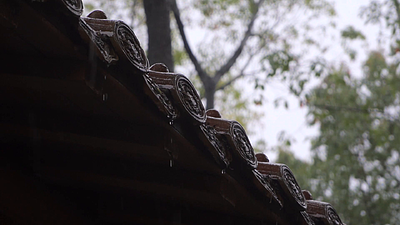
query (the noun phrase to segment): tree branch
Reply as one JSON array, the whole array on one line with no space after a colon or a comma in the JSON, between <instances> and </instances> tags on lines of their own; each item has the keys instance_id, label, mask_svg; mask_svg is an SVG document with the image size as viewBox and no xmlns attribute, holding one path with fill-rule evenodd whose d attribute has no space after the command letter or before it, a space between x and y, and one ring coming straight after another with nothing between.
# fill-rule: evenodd
<instances>
[{"instance_id":1,"label":"tree branch","mask_svg":"<svg viewBox=\"0 0 400 225\"><path fill-rule=\"evenodd\" d=\"M230 85L238 79L245 76L244 70L245 71L247 69L250 64L251 61L256 53L252 53L246 62L244 66L241 70L239 74L235 77L234 77L228 81L224 84L219 87L216 88L216 90L222 90L226 88L226 87ZM257 52L260 50L255 51Z\"/></svg>"},{"instance_id":2,"label":"tree branch","mask_svg":"<svg viewBox=\"0 0 400 225\"><path fill-rule=\"evenodd\" d=\"M201 80L204 82L205 79L209 78L209 76L204 70L200 64L197 58L194 54L189 44L184 30L184 26L181 19L179 9L177 5L176 0L172 0L170 1L171 5L171 9L173 13L184 45L184 47L190 59L194 65L197 72Z\"/></svg>"},{"instance_id":3,"label":"tree branch","mask_svg":"<svg viewBox=\"0 0 400 225\"><path fill-rule=\"evenodd\" d=\"M222 76L228 72L235 63L237 59L241 54L249 38L252 34L252 32L251 32L258 14L260 5L265 1L261 0L256 3L256 10L253 14L247 27L247 29L244 36L239 45L233 54L226 63L226 64L221 67L216 73L215 75L215 79L217 80L221 79Z\"/></svg>"},{"instance_id":4,"label":"tree branch","mask_svg":"<svg viewBox=\"0 0 400 225\"><path fill-rule=\"evenodd\" d=\"M222 85L216 88L216 91L225 89L226 87L230 85L237 80L242 77L244 77L245 74L244 73L240 73L240 74L235 77L234 77L230 80Z\"/></svg>"}]
</instances>

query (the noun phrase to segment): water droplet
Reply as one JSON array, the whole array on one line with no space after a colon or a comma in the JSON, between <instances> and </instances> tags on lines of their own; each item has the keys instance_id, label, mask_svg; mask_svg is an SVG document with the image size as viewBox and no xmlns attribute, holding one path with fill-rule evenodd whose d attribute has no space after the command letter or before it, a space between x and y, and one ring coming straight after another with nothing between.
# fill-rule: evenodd
<instances>
[{"instance_id":1,"label":"water droplet","mask_svg":"<svg viewBox=\"0 0 400 225\"><path fill-rule=\"evenodd\" d=\"M226 174L226 170L224 168L221 172L222 175Z\"/></svg>"},{"instance_id":2,"label":"water droplet","mask_svg":"<svg viewBox=\"0 0 400 225\"><path fill-rule=\"evenodd\" d=\"M108 94L106 93L102 95L103 102L104 100L105 102L108 98Z\"/></svg>"},{"instance_id":3,"label":"water droplet","mask_svg":"<svg viewBox=\"0 0 400 225\"><path fill-rule=\"evenodd\" d=\"M170 124L172 127L173 123L173 120L170 120L169 122L169 126Z\"/></svg>"},{"instance_id":4,"label":"water droplet","mask_svg":"<svg viewBox=\"0 0 400 225\"><path fill-rule=\"evenodd\" d=\"M107 78L106 74L105 76L104 74L104 80L108 79Z\"/></svg>"},{"instance_id":5,"label":"water droplet","mask_svg":"<svg viewBox=\"0 0 400 225\"><path fill-rule=\"evenodd\" d=\"M170 159L169 164L170 168L174 167L173 166L173 161L174 160Z\"/></svg>"}]
</instances>

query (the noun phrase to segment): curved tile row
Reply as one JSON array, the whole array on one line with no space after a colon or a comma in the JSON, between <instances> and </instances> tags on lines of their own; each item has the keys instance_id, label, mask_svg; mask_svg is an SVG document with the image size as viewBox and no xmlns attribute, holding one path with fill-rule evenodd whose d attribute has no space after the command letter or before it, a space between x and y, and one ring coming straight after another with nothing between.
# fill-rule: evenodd
<instances>
[{"instance_id":1,"label":"curved tile row","mask_svg":"<svg viewBox=\"0 0 400 225\"><path fill-rule=\"evenodd\" d=\"M167 121L179 120L184 121L190 121L190 125L197 130L199 140L203 143L212 158L223 169L230 169L243 172L257 189L262 194L271 200L269 204L273 202L289 212L296 215L298 224L327 224L338 225L343 224L333 207L328 203L312 200L309 192L302 191L289 167L283 164L270 163L267 157L263 154L255 155L254 151L243 127L237 122L221 118L219 112L215 110L206 111L198 94L192 83L183 75L169 72L167 67L162 64L156 64L150 67L146 55L133 31L123 21L113 20L108 20L105 14L101 11L93 11L86 18L81 17L83 10L83 4L81 0L54 0L56 4L61 5L68 16L79 19L76 23L80 37L94 49L98 58L108 65L116 65L131 76L136 76L141 80L144 93L151 99L153 103L165 117ZM43 3L52 2L44 0Z\"/></svg>"}]
</instances>

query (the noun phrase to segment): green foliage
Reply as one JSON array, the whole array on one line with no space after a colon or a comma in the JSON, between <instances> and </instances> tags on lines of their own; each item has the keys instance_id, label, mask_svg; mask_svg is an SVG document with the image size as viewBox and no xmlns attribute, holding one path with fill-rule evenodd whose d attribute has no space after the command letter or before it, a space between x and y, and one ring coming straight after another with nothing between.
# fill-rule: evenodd
<instances>
[{"instance_id":1,"label":"green foliage","mask_svg":"<svg viewBox=\"0 0 400 225\"><path fill-rule=\"evenodd\" d=\"M399 0L370 0L369 5L362 8L361 11L361 16L365 18L366 23L379 24L386 23L386 29L390 30L394 41L399 40L400 34L400 4Z\"/></svg>"},{"instance_id":2,"label":"green foliage","mask_svg":"<svg viewBox=\"0 0 400 225\"><path fill-rule=\"evenodd\" d=\"M372 51L363 66L363 77L356 79L350 76L347 67L343 65L337 69L332 69L329 75L325 77L319 86L312 90L307 99L309 106L309 125L319 124L320 135L313 139L312 146L313 162L310 176L314 181L311 186L314 195L332 203L347 224L400 224L400 140L395 139L400 133L400 60L398 52L400 45L399 37L400 31L400 8L398 0L371 0L369 5L363 8L361 12L367 23L380 23L385 22L391 33L391 53L386 55L381 51ZM342 37L348 40L365 39L363 35L354 28L348 27L342 33ZM351 57L353 49L345 48Z\"/></svg>"},{"instance_id":3,"label":"green foliage","mask_svg":"<svg viewBox=\"0 0 400 225\"><path fill-rule=\"evenodd\" d=\"M284 51L274 51L265 56L265 58L269 64L270 70L268 74L270 77L275 75L278 73L282 74L283 73L288 72L290 69L290 63L295 60L295 56L292 56L290 52Z\"/></svg>"},{"instance_id":4,"label":"green foliage","mask_svg":"<svg viewBox=\"0 0 400 225\"><path fill-rule=\"evenodd\" d=\"M341 35L343 38L347 38L352 40L357 39L365 40L365 37L360 31L356 30L353 26L349 26L342 30Z\"/></svg>"},{"instance_id":5,"label":"green foliage","mask_svg":"<svg viewBox=\"0 0 400 225\"><path fill-rule=\"evenodd\" d=\"M347 55L349 56L350 60L354 61L355 60L357 55L357 51L353 48L348 46L352 46L353 42L359 40L365 42L366 40L365 36L362 33L362 32L356 29L352 26L349 26L347 27L341 31L342 42L342 46L344 49Z\"/></svg>"},{"instance_id":6,"label":"green foliage","mask_svg":"<svg viewBox=\"0 0 400 225\"><path fill-rule=\"evenodd\" d=\"M378 52L372 52L364 66L365 77L358 80L353 78L349 75L345 66L331 72L318 87L312 91L309 100L310 124L319 124L321 134L313 140L312 147L314 162L313 178L318 181L313 188L314 193L333 204L348 224L395 224L399 223L400 203L399 199L400 187L400 166L398 162L400 154L400 141L393 138L400 134L399 120L400 112L400 76L393 68L398 68L400 64L391 65L387 63L384 56Z\"/></svg>"}]
</instances>

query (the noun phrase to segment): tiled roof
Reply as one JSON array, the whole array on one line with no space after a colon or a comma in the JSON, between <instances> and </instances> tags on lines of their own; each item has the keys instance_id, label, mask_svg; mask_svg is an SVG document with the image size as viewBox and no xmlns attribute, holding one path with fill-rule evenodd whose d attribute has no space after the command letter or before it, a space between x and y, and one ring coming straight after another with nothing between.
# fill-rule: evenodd
<instances>
[{"instance_id":1,"label":"tiled roof","mask_svg":"<svg viewBox=\"0 0 400 225\"><path fill-rule=\"evenodd\" d=\"M2 134L0 141L5 150L0 154L3 186L0 190L2 199L7 199L0 204L0 220L9 224L52 224L56 221L64 224L105 224L109 223L162 224L305 224L343 224L331 204L312 200L310 192L302 191L289 167L283 164L270 163L265 154L255 154L244 129L238 122L223 119L217 110L206 111L194 86L184 75L171 72L162 64L149 65L146 55L131 28L124 21L109 20L102 11L94 11L86 17L81 16L83 3L79 0L0 0L0 45L1 49L0 86L0 97L2 104L0 127ZM30 193L22 199L15 198L23 193ZM43 199L40 204L35 198Z\"/></svg>"}]
</instances>

